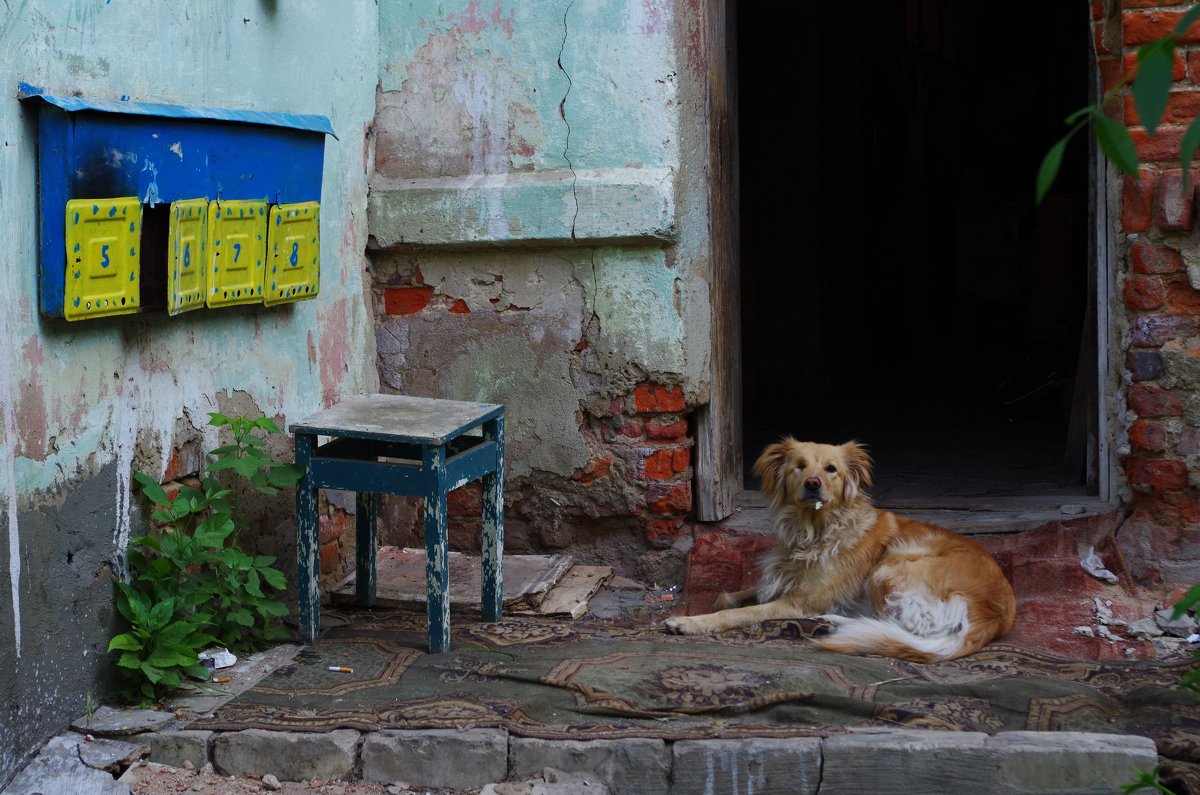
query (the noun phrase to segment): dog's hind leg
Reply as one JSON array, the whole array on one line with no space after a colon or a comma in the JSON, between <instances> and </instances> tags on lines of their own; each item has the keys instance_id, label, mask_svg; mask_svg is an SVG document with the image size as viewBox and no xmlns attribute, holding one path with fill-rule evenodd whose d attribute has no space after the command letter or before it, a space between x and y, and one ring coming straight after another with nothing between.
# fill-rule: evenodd
<instances>
[{"instance_id":1,"label":"dog's hind leg","mask_svg":"<svg viewBox=\"0 0 1200 795\"><path fill-rule=\"evenodd\" d=\"M714 603L714 611L727 610L757 603L757 587L734 592L723 592L718 595Z\"/></svg>"}]
</instances>

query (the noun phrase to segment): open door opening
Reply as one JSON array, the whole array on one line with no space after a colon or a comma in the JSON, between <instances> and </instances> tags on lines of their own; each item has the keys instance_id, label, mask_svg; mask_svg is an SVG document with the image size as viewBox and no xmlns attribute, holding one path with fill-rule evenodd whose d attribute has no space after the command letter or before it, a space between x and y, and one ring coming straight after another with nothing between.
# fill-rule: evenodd
<instances>
[{"instance_id":1,"label":"open door opening","mask_svg":"<svg viewBox=\"0 0 1200 795\"><path fill-rule=\"evenodd\" d=\"M1088 103L1092 61L1086 3L1066 2L1039 6L1037 25L1001 25L992 7L967 0L892 0L874 5L737 2L743 416L747 488L758 488L748 470L765 445L785 434L834 444L853 438L868 445L876 460L875 499L882 505L956 499L1095 493L1096 328L1088 242L1092 227L1087 147L1080 141L1069 149L1056 188L1039 208L1033 202L1036 167L1070 112Z\"/></svg>"}]
</instances>

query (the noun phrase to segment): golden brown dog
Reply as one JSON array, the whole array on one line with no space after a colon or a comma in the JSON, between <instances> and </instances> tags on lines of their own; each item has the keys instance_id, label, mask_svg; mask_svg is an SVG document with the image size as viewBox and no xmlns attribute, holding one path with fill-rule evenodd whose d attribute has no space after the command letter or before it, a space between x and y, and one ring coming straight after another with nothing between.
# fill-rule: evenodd
<instances>
[{"instance_id":1,"label":"golden brown dog","mask_svg":"<svg viewBox=\"0 0 1200 795\"><path fill-rule=\"evenodd\" d=\"M864 448L853 441L839 446L800 442L789 437L767 447L753 467L773 512L777 539L775 548L766 558L758 588L717 597L715 614L667 619L667 630L682 634L714 633L767 620L820 616L836 626L833 633L816 639L824 648L840 652L881 654L919 662L951 659L972 653L1011 629L1016 614L1013 591L993 558L978 544L951 531L875 508L864 490L872 484L872 460ZM855 607L873 616L822 615L832 611L855 612Z\"/></svg>"}]
</instances>

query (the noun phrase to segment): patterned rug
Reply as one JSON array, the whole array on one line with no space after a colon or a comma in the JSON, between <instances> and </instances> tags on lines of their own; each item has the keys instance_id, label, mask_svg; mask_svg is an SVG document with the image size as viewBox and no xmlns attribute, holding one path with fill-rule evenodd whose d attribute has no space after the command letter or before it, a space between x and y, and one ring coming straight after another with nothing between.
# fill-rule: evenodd
<instances>
[{"instance_id":1,"label":"patterned rug","mask_svg":"<svg viewBox=\"0 0 1200 795\"><path fill-rule=\"evenodd\" d=\"M655 630L530 618L508 619L492 624L473 623L469 616L454 616L451 652L426 655L423 614L346 611L344 625L326 630L315 644L208 717L190 722L189 728L230 731L253 728L304 731L496 727L524 737L579 739L653 737L670 740L762 736L825 736L858 726L892 726L995 733L1008 730L1081 731L1145 735L1155 739L1168 779L1175 778L1178 792L1200 792L1200 710L1194 697L1176 687L1191 663L1073 661L1010 645L995 644L977 654L951 662L921 665L886 658L845 656L818 649L806 639L825 629L813 621L778 621L716 637L671 636Z\"/></svg>"}]
</instances>

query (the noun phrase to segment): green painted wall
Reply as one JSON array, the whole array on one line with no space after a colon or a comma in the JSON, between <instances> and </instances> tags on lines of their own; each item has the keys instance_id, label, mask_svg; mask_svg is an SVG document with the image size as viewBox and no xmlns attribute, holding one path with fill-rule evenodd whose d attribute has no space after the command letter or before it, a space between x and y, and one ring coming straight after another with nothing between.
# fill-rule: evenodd
<instances>
[{"instance_id":1,"label":"green painted wall","mask_svg":"<svg viewBox=\"0 0 1200 795\"><path fill-rule=\"evenodd\" d=\"M313 0L225 0L197 3L180 0L10 0L0 13L0 189L0 335L7 343L0 348L0 536L0 693L6 730L0 742L0 786L10 777L27 753L83 712L86 694L102 698L112 623L111 578L125 541L140 522L129 482L134 467L161 476L172 464L183 473L197 468L199 451L215 440L206 432L207 412L229 407L295 420L342 395L375 389L374 338L363 283L367 154L363 139L373 114L378 68L378 21L375 3ZM41 319L37 313L37 111L15 99L19 80L65 95L326 115L339 137L326 142L323 190L322 284L319 298L287 308L230 308L169 317L164 313L71 323ZM286 520L259 543L286 549L291 528Z\"/></svg>"}]
</instances>

